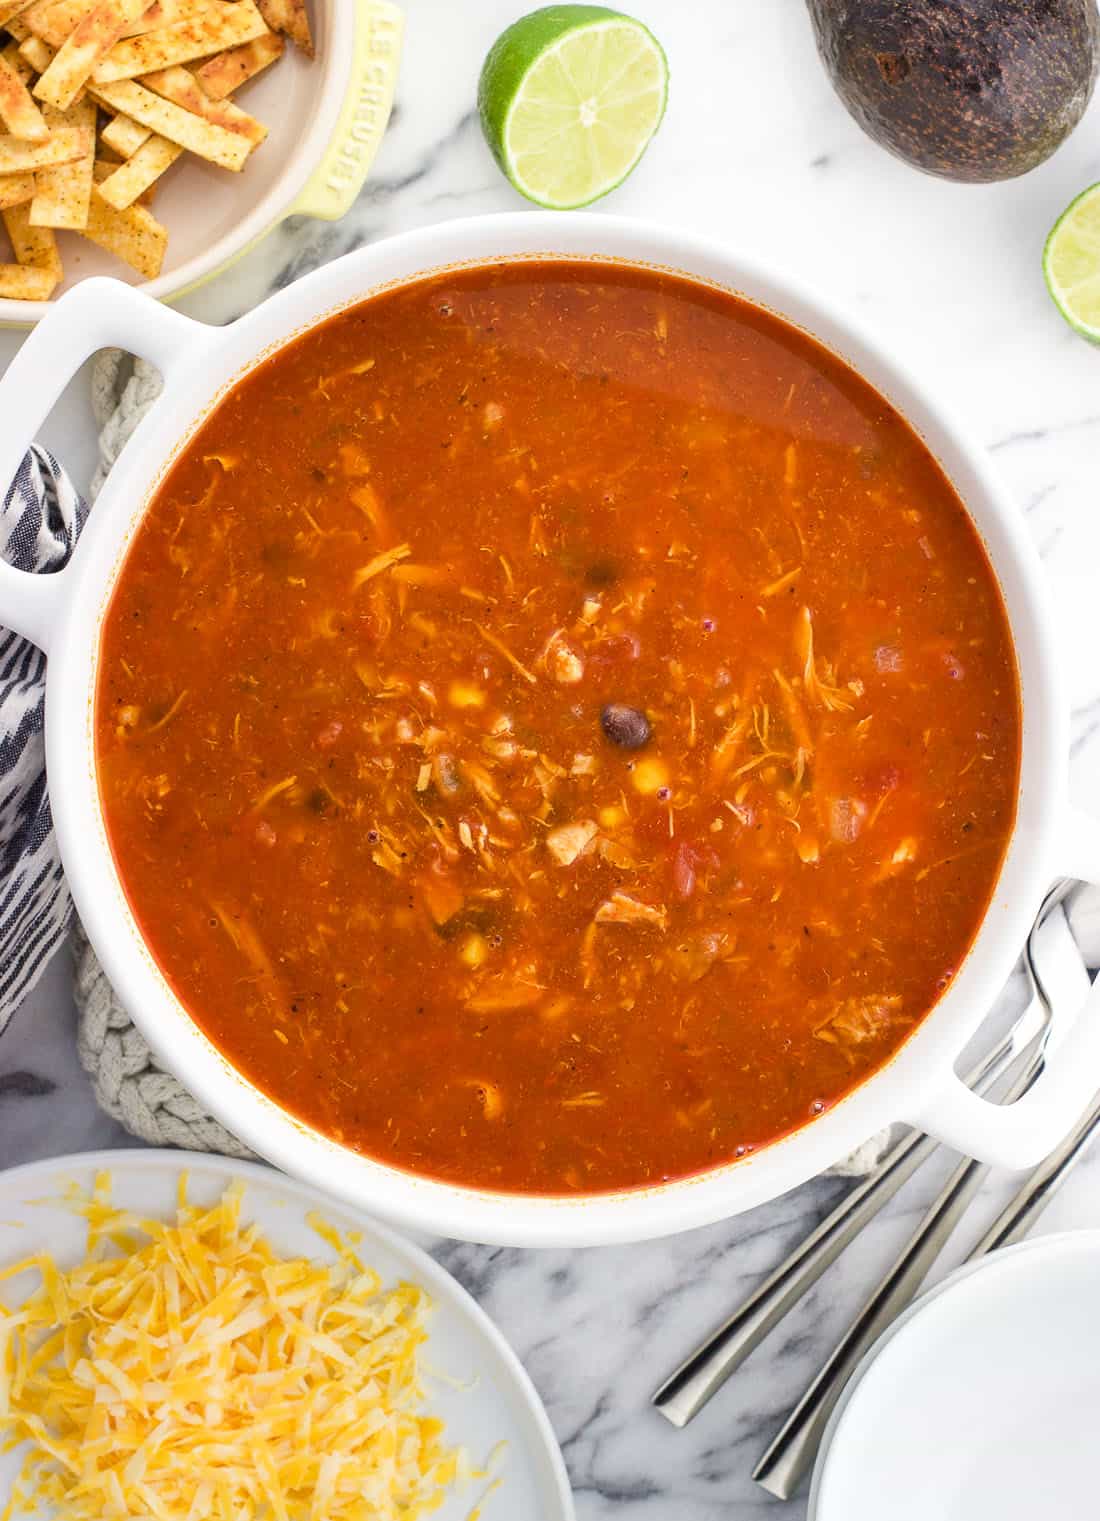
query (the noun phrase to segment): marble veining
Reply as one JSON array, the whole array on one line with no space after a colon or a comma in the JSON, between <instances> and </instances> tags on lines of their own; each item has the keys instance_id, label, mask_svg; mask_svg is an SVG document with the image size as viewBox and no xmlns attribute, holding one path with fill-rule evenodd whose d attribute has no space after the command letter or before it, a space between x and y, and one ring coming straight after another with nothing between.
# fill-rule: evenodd
<instances>
[{"instance_id":1,"label":"marble veining","mask_svg":"<svg viewBox=\"0 0 1100 1521\"><path fill-rule=\"evenodd\" d=\"M1100 598L1096 594L1100 547L1096 460L1100 457L1100 355L1062 326L1045 293L1038 259L1049 224L1074 194L1100 177L1100 99L1060 154L1022 181L979 188L938 183L894 161L863 136L836 101L817 61L802 0L635 0L668 50L673 78L668 116L643 165L600 209L707 231L825 290L926 379L988 452L1026 517L1050 579L1073 715L1071 785L1076 802L1100 813ZM508 1336L542 1393L569 1465L581 1521L744 1521L760 1516L803 1521L805 1502L773 1502L749 1477L754 1462L934 1193L954 1158L944 1156L926 1167L688 1429L676 1432L647 1406L652 1388L824 1212L846 1184L824 1178L734 1221L649 1245L591 1250L528 1252L431 1241L433 1254L474 1293ZM480 59L520 6L517 0L406 0L408 36L397 111L368 187L347 219L336 225L293 219L231 271L180 304L193 316L222 324L315 267L368 241L453 217L522 207L487 155L472 108ZM132 1141L96 1109L76 1060L66 958L59 958L0 1042L0 1164ZM95 443L83 392L73 387L43 433L85 484ZM1047 1231L1100 1224L1100 1162L1087 1157L1041 1223ZM936 1273L955 1264L1012 1191L1013 1179L992 1178ZM14 352L18 337L0 333L0 365Z\"/></svg>"}]
</instances>

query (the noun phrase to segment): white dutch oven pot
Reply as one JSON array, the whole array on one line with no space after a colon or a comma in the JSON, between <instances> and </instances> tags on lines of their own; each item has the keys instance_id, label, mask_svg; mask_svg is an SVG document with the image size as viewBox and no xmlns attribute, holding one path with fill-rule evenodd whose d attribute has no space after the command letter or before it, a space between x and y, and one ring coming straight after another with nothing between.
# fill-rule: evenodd
<instances>
[{"instance_id":1,"label":"white dutch oven pot","mask_svg":"<svg viewBox=\"0 0 1100 1521\"><path fill-rule=\"evenodd\" d=\"M108 976L157 1055L222 1122L273 1163L362 1208L415 1228L468 1239L521 1245L590 1244L657 1237L727 1217L779 1195L822 1170L889 1122L908 1121L972 1156L1015 1169L1035 1163L1059 1141L1100 1085L1100 988L1094 993L1027 1097L1006 1108L975 1097L954 1075L954 1060L1004 985L1045 890L1057 875L1100 881L1100 826L1067 806L1068 711L1061 688L1037 559L1017 510L988 469L982 452L940 413L932 394L815 294L716 244L680 232L602 216L524 213L459 221L381 242L320 269L225 329L208 329L113 281L91 279L64 296L27 341L0 384L0 481L10 481L24 449L75 368L102 346L121 345L161 368L166 388L110 475L70 565L59 574L31 576L0 565L0 620L49 652L45 745L54 820L76 907ZM784 1140L698 1177L637 1191L583 1198L495 1194L420 1178L354 1154L287 1115L230 1066L189 1018L145 948L117 878L100 811L93 740L93 713L101 623L133 534L163 474L228 387L300 330L380 290L454 264L558 257L600 257L675 270L745 295L809 330L874 384L917 427L959 491L984 539L1008 608L1021 675L1024 717L1022 770L1016 827L997 890L974 945L947 992L895 1057L824 1115Z\"/></svg>"}]
</instances>

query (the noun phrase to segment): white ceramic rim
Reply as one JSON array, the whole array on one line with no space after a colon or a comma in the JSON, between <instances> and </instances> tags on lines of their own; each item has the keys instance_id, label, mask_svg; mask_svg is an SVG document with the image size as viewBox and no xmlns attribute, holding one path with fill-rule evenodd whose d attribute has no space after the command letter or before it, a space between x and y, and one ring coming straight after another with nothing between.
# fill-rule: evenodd
<instances>
[{"instance_id":1,"label":"white ceramic rim","mask_svg":"<svg viewBox=\"0 0 1100 1521\"><path fill-rule=\"evenodd\" d=\"M22 582L39 610L51 599L50 626L33 608L19 627L50 647L46 735L55 823L76 905L109 977L158 1056L232 1131L279 1166L373 1213L420 1230L509 1245L585 1245L651 1238L713 1222L770 1200L821 1171L889 1123L904 1119L975 1155L1007 1165L1026 1166L1054 1146L1090 1096L1100 1064L1100 1020L1077 1020L1057 1081L1053 1061L1027 1099L1005 1111L974 1098L954 1077L953 1063L1006 981L1042 893L1056 872L1100 880L1100 830L1068 815L1065 802L1068 726L1035 552L1019 513L961 429L941 417L931 393L870 339L801 286L755 260L695 235L599 215L524 213L451 222L372 245L320 269L225 329L207 330L105 280L69 293L73 315L104 327L81 342L118 341L166 353L167 399L145 419L104 489L71 567L59 577L0 576L0 592ZM641 1190L576 1198L499 1194L414 1176L345 1150L294 1119L253 1088L208 1042L174 997L141 941L114 870L98 805L91 730L99 626L126 543L163 471L222 392L246 369L300 330L384 287L462 262L541 257L591 257L673 269L735 290L801 324L877 386L924 436L971 510L1000 579L1017 644L1024 709L1023 762L1017 823L998 888L975 943L949 990L892 1060L819 1119L777 1143L705 1174ZM52 365L51 347L70 341L60 312L29 339Z\"/></svg>"},{"instance_id":2,"label":"white ceramic rim","mask_svg":"<svg viewBox=\"0 0 1100 1521\"><path fill-rule=\"evenodd\" d=\"M866 1374L886 1349L905 1328L944 1296L975 1276L1003 1268L1006 1261L1025 1255L1055 1257L1080 1250L1088 1250L1100 1257L1100 1229L1087 1228L1059 1232L1024 1240L972 1261L964 1262L910 1305L883 1333L857 1364L825 1428L813 1472L808 1500L806 1521L819 1521L820 1507L828 1501L829 1465L842 1424L851 1423L850 1407Z\"/></svg>"},{"instance_id":3,"label":"white ceramic rim","mask_svg":"<svg viewBox=\"0 0 1100 1521\"><path fill-rule=\"evenodd\" d=\"M411 1266L410 1279L426 1287L434 1301L447 1304L452 1312L466 1317L484 1342L490 1346L504 1366L541 1443L553 1478L559 1511L565 1521L574 1521L575 1509L571 1485L558 1439L533 1381L511 1345L481 1305L457 1279L416 1244L342 1201L339 1209L357 1219L369 1253L371 1240ZM227 1185L240 1178L294 1199L304 1210L327 1209L325 1197L306 1183L280 1173L260 1163L229 1158L216 1153L203 1153L192 1158L185 1152L161 1148L135 1148L76 1153L38 1160L3 1170L3 1188L35 1186L40 1178L45 1189L57 1174L97 1171L155 1173L162 1170L177 1178L181 1172L207 1170L224 1175Z\"/></svg>"},{"instance_id":4,"label":"white ceramic rim","mask_svg":"<svg viewBox=\"0 0 1100 1521\"><path fill-rule=\"evenodd\" d=\"M288 214L322 158L334 132L341 107L349 87L354 56L355 0L311 0L323 15L321 31L324 43L312 65L320 72L315 111L304 127L301 147L265 195L233 228L177 269L134 287L152 298L166 301L204 282L264 237ZM38 321L57 305L60 296L42 303L0 298L0 326L26 327Z\"/></svg>"}]
</instances>

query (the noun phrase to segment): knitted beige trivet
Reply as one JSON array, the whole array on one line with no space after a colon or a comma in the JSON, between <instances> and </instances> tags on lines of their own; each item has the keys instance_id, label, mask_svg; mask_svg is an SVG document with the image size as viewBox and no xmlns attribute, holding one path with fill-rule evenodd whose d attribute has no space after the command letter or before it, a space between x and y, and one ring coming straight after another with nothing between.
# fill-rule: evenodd
<instances>
[{"instance_id":1,"label":"knitted beige trivet","mask_svg":"<svg viewBox=\"0 0 1100 1521\"><path fill-rule=\"evenodd\" d=\"M197 1100L173 1077L158 1066L146 1042L121 1005L79 926L74 935L75 962L74 995L79 1013L78 1052L81 1064L91 1077L98 1105L132 1134L153 1145L170 1146L247 1157L251 1152L203 1109Z\"/></svg>"},{"instance_id":2,"label":"knitted beige trivet","mask_svg":"<svg viewBox=\"0 0 1100 1521\"><path fill-rule=\"evenodd\" d=\"M73 939L76 959L74 993L79 1016L78 1049L81 1064L92 1080L97 1103L129 1132L152 1145L166 1145L247 1157L252 1153L209 1114L177 1080L161 1068L115 994L80 928ZM97 355L92 374L92 405L100 431L99 462L90 490L92 502L124 445L162 389L159 373L145 362L113 349ZM842 1175L861 1176L873 1169L888 1145L889 1133L873 1137L831 1171Z\"/></svg>"}]
</instances>

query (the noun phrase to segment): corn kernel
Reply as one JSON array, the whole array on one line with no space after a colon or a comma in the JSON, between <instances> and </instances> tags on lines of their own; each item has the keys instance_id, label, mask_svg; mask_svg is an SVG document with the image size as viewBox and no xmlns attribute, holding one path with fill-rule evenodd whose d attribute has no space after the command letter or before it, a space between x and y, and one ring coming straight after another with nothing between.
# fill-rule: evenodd
<instances>
[{"instance_id":1,"label":"corn kernel","mask_svg":"<svg viewBox=\"0 0 1100 1521\"><path fill-rule=\"evenodd\" d=\"M650 756L639 760L633 770L632 779L634 787L644 795L651 795L669 784L669 772L666 763L658 757Z\"/></svg>"},{"instance_id":2,"label":"corn kernel","mask_svg":"<svg viewBox=\"0 0 1100 1521\"><path fill-rule=\"evenodd\" d=\"M457 708L479 708L485 705L486 697L484 691L470 683L460 680L453 680L450 685L448 691L448 701Z\"/></svg>"},{"instance_id":3,"label":"corn kernel","mask_svg":"<svg viewBox=\"0 0 1100 1521\"><path fill-rule=\"evenodd\" d=\"M469 968L475 970L481 967L487 959L489 954L488 943L480 933L472 932L463 938L459 946L459 956L462 962Z\"/></svg>"},{"instance_id":4,"label":"corn kernel","mask_svg":"<svg viewBox=\"0 0 1100 1521\"><path fill-rule=\"evenodd\" d=\"M598 814L598 822L603 829L611 830L621 827L627 822L628 816L625 809L620 805L615 804L602 807Z\"/></svg>"}]
</instances>

